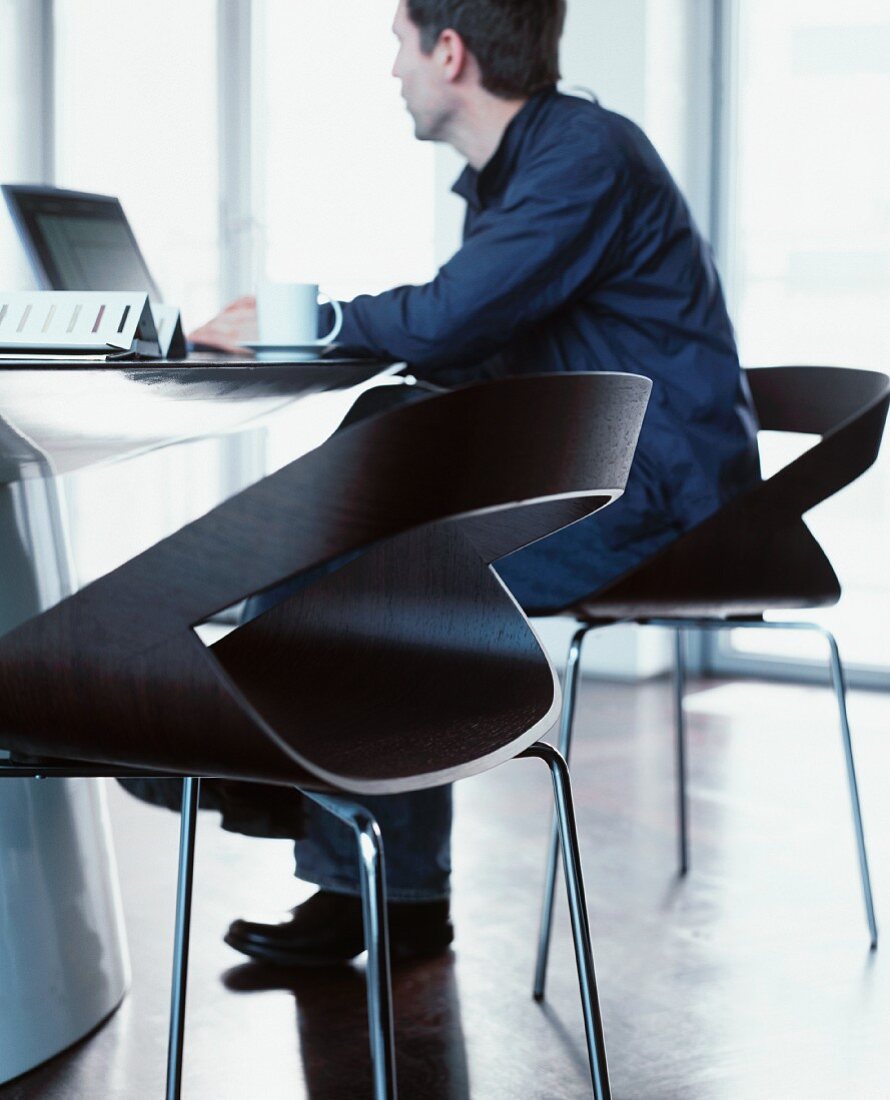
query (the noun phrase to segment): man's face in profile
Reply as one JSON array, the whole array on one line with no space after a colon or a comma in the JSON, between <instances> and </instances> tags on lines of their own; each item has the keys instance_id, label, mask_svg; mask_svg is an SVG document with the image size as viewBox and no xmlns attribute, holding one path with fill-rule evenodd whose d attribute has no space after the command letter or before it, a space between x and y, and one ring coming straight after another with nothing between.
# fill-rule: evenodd
<instances>
[{"instance_id":1,"label":"man's face in profile","mask_svg":"<svg viewBox=\"0 0 890 1100\"><path fill-rule=\"evenodd\" d=\"M392 73L401 83L401 94L414 121L416 138L420 140L441 140L444 128L452 113L450 87L437 62L435 49L429 56L422 51L420 31L408 14L406 0L401 0L392 26L399 45Z\"/></svg>"}]
</instances>

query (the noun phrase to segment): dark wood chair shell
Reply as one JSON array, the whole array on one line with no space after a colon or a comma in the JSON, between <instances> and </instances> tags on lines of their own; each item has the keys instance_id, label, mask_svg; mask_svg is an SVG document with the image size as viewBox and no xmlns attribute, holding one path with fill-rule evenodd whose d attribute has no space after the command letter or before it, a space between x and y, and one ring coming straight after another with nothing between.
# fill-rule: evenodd
<instances>
[{"instance_id":1,"label":"dark wood chair shell","mask_svg":"<svg viewBox=\"0 0 890 1100\"><path fill-rule=\"evenodd\" d=\"M823 634L829 646L830 673L837 701L863 893L872 949L877 945L877 929L845 698L843 670L836 641L828 631L814 623L766 623L762 617L766 610L824 606L838 601L841 587L830 563L804 521L803 514L865 472L877 458L890 400L890 379L877 372L827 367L790 366L746 371L761 429L819 435L820 441L774 475L737 498L645 562L581 600L566 607L536 609L535 614L569 614L579 622L568 654L559 750L569 758L582 643L590 630L615 622L649 623L675 628L674 714L677 758L679 864L682 875L688 870L685 721L683 707L685 672L684 632L691 628L715 630L743 626L758 628L812 628ZM550 939L556 872L556 844L551 836L536 975L536 995L543 995Z\"/></svg>"},{"instance_id":2,"label":"dark wood chair shell","mask_svg":"<svg viewBox=\"0 0 890 1100\"><path fill-rule=\"evenodd\" d=\"M836 603L841 588L832 566L802 518L806 512L864 473L876 461L890 400L890 378L873 371L826 367L787 366L746 371L761 429L820 435L820 440L797 459L677 539L657 555L572 606L536 609L535 614L570 614L582 621L636 620L647 617L726 617L760 615L767 609L816 607Z\"/></svg>"},{"instance_id":3,"label":"dark wood chair shell","mask_svg":"<svg viewBox=\"0 0 890 1100\"><path fill-rule=\"evenodd\" d=\"M438 784L494 765L540 737L554 720L558 697L550 667L524 617L487 563L608 503L623 490L651 383L631 375L574 374L513 379L476 385L404 406L345 429L316 450L230 499L134 559L0 639L0 719L3 747L42 757L189 774L389 792ZM305 580L298 592L208 650L192 628L220 610L294 577Z\"/></svg>"}]
</instances>

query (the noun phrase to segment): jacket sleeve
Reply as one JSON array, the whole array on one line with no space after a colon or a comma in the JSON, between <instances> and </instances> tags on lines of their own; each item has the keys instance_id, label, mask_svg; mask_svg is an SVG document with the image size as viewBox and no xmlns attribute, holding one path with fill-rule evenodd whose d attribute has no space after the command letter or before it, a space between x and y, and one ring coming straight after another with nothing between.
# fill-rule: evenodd
<instances>
[{"instance_id":1,"label":"jacket sleeve","mask_svg":"<svg viewBox=\"0 0 890 1100\"><path fill-rule=\"evenodd\" d=\"M597 158L573 163L560 151L540 156L507 191L504 205L480 214L467 241L429 284L401 287L374 296L363 295L344 305L344 323L338 342L383 358L401 359L419 368L464 363L492 356L528 328L560 309L601 274L622 232L622 210L627 192L619 171Z\"/></svg>"}]
</instances>

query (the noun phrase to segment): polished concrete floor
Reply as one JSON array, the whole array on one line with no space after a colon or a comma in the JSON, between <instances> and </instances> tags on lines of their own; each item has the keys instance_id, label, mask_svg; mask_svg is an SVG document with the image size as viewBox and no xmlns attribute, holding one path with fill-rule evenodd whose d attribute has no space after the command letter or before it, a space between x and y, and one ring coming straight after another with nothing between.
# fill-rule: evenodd
<instances>
[{"instance_id":1,"label":"polished concrete floor","mask_svg":"<svg viewBox=\"0 0 890 1100\"><path fill-rule=\"evenodd\" d=\"M755 684L699 685L689 700L692 868L685 882L676 878L669 686L656 681L639 688L591 683L583 685L574 771L597 966L615 1100L760 1100L767 1097L843 1100L883 1100L890 1092L890 697L853 693L851 710L879 917L883 917L889 941L875 954L868 950L844 781L843 764L830 695L820 689ZM527 759L461 785L458 796L454 951L442 959L397 971L394 984L401 1096L413 1100L563 1100L590 1095L567 917L562 898L547 1004L533 1004L530 987L549 793L544 765ZM286 910L310 892L291 878L289 844L225 835L206 814L199 828L184 1097L220 1100L337 1100L369 1096L362 967L288 975L244 964L220 939L230 919L245 912ZM133 987L121 1008L97 1033L48 1065L0 1089L0 1097L50 1100L160 1097L163 1093L177 818L109 789L133 963Z\"/></svg>"}]
</instances>

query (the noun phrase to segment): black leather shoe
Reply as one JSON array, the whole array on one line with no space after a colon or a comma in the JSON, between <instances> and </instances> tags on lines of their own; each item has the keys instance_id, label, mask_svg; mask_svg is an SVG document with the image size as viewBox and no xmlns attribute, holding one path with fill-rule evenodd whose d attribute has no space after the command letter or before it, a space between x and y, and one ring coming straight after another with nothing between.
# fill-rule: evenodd
<instances>
[{"instance_id":1,"label":"black leather shoe","mask_svg":"<svg viewBox=\"0 0 890 1100\"><path fill-rule=\"evenodd\" d=\"M279 924L268 924L243 920L234 920L224 938L226 943L243 954L273 965L289 967L326 966L346 963L365 950L361 898L320 890L306 902L295 908L290 919ZM453 927L449 918L449 904L446 900L418 903L390 902L387 906L391 958L394 963L432 956L443 952L453 940Z\"/></svg>"}]
</instances>

